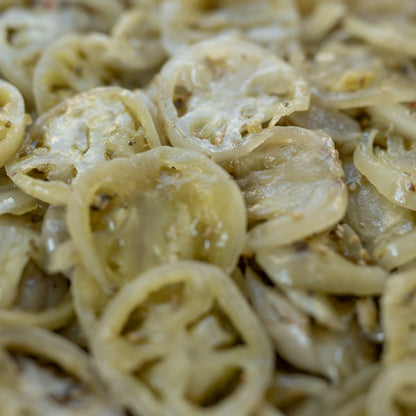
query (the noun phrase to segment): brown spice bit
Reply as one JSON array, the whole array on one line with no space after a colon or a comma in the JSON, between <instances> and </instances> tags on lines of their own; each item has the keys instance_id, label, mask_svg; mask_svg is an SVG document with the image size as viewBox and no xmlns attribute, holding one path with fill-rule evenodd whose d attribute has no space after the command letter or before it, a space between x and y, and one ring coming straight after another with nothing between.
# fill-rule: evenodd
<instances>
[{"instance_id":1,"label":"brown spice bit","mask_svg":"<svg viewBox=\"0 0 416 416\"><path fill-rule=\"evenodd\" d=\"M214 140L214 144L218 146L219 145L223 143L223 140L225 136L225 132L224 131L220 131L216 136Z\"/></svg>"},{"instance_id":2,"label":"brown spice bit","mask_svg":"<svg viewBox=\"0 0 416 416\"><path fill-rule=\"evenodd\" d=\"M406 189L411 192L415 192L416 190L416 189L415 185L411 182L407 183L406 184Z\"/></svg>"},{"instance_id":3,"label":"brown spice bit","mask_svg":"<svg viewBox=\"0 0 416 416\"><path fill-rule=\"evenodd\" d=\"M7 122L5 122L4 126L7 128L11 128L13 124L12 123L9 119Z\"/></svg>"}]
</instances>

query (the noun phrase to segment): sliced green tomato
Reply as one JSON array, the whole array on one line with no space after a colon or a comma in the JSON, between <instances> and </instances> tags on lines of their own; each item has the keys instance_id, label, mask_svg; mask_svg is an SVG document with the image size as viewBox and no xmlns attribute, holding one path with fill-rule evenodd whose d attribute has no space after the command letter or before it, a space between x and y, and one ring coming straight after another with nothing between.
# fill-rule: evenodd
<instances>
[{"instance_id":1,"label":"sliced green tomato","mask_svg":"<svg viewBox=\"0 0 416 416\"><path fill-rule=\"evenodd\" d=\"M289 299L279 291L280 284L276 289L272 286L266 286L254 272L248 268L246 272L246 278L250 301L255 311L263 322L278 354L284 359L297 368L311 373L323 375L334 381L347 378L353 374L361 367L372 362L375 354L371 352L371 346L363 336L358 327L353 320L347 318L348 322L345 329L340 331L329 330L315 324L311 316L304 313Z\"/></svg>"},{"instance_id":2,"label":"sliced green tomato","mask_svg":"<svg viewBox=\"0 0 416 416\"><path fill-rule=\"evenodd\" d=\"M166 53L161 43L160 34L160 18L157 5L147 7L135 8L127 11L120 16L112 30L112 35L126 51L127 59L131 60L133 65L140 69L153 68L161 64L166 59Z\"/></svg>"},{"instance_id":3,"label":"sliced green tomato","mask_svg":"<svg viewBox=\"0 0 416 416\"><path fill-rule=\"evenodd\" d=\"M416 149L412 144L409 148L402 137L397 135L389 135L386 139L386 147L384 148L374 144L378 132L374 130L363 135L363 140L356 148L354 154L354 163L356 167L381 194L395 204L399 205L412 210L416 210Z\"/></svg>"},{"instance_id":4,"label":"sliced green tomato","mask_svg":"<svg viewBox=\"0 0 416 416\"><path fill-rule=\"evenodd\" d=\"M163 45L170 55L174 56L184 48L193 44L224 33L235 32L247 39L257 43L281 56L288 52L296 41L299 33L300 20L294 3L290 0L259 0L255 2L244 0L237 1L229 0L220 2L185 0L170 0L163 2L160 19Z\"/></svg>"},{"instance_id":5,"label":"sliced green tomato","mask_svg":"<svg viewBox=\"0 0 416 416\"><path fill-rule=\"evenodd\" d=\"M93 354L100 363L100 371L104 379L108 380L115 395L123 403L139 414L194 416L201 415L223 416L234 415L248 416L258 405L270 380L273 369L273 355L270 342L262 326L229 276L216 266L193 261L183 261L154 268L139 276L120 290L108 304L98 324L92 347Z\"/></svg>"},{"instance_id":6,"label":"sliced green tomato","mask_svg":"<svg viewBox=\"0 0 416 416\"><path fill-rule=\"evenodd\" d=\"M383 105L371 107L367 110L371 116L373 124L379 125L383 128L388 128L412 140L416 140L416 120L415 103L413 102L406 105L399 104L395 105Z\"/></svg>"},{"instance_id":7,"label":"sliced green tomato","mask_svg":"<svg viewBox=\"0 0 416 416\"><path fill-rule=\"evenodd\" d=\"M395 20L397 19L402 20L407 19L412 16L415 10L415 3L411 0L396 0L394 3L389 0L367 0L366 2L352 1L348 1L350 9L354 14L371 19L377 18L379 20L390 19Z\"/></svg>"},{"instance_id":8,"label":"sliced green tomato","mask_svg":"<svg viewBox=\"0 0 416 416\"><path fill-rule=\"evenodd\" d=\"M313 42L320 42L334 30L346 13L346 6L343 2L328 0L324 0L319 2L310 2L313 9L303 20L300 28L302 39L305 44L310 44Z\"/></svg>"},{"instance_id":9,"label":"sliced green tomato","mask_svg":"<svg viewBox=\"0 0 416 416\"><path fill-rule=\"evenodd\" d=\"M11 325L0 324L0 360L2 370L0 380L0 411L2 415L19 414L45 415L50 414L72 416L86 416L96 414L108 416L120 416L125 413L115 405L110 403L110 398L89 356L81 349L63 337L49 331L33 326L19 324Z\"/></svg>"},{"instance_id":10,"label":"sliced green tomato","mask_svg":"<svg viewBox=\"0 0 416 416\"><path fill-rule=\"evenodd\" d=\"M141 98L130 91L116 87L104 87L91 90L55 107L40 117L30 129L27 142L18 155L10 161L6 168L7 173L14 183L28 194L41 200L56 205L65 205L69 196L71 183L80 174L99 162L132 155L161 145L150 113Z\"/></svg>"},{"instance_id":11,"label":"sliced green tomato","mask_svg":"<svg viewBox=\"0 0 416 416\"><path fill-rule=\"evenodd\" d=\"M131 89L141 87L154 73L139 69L134 61L124 45L116 39L102 33L90 33L88 34L70 34L59 38L43 51L42 55L37 63L34 73L34 94L36 106L39 113L43 113L59 103L79 93L101 86L119 86Z\"/></svg>"},{"instance_id":12,"label":"sliced green tomato","mask_svg":"<svg viewBox=\"0 0 416 416\"><path fill-rule=\"evenodd\" d=\"M272 136L249 154L226 163L224 167L234 176L244 195L248 212L248 219L252 226L249 232L248 250L256 250L288 244L329 228L343 218L347 207L347 190L343 179L344 174L331 138L321 131L312 131L296 127L277 127L271 130Z\"/></svg>"},{"instance_id":13,"label":"sliced green tomato","mask_svg":"<svg viewBox=\"0 0 416 416\"><path fill-rule=\"evenodd\" d=\"M87 27L88 31L106 32L110 31L123 10L124 7L119 0L30 0L36 9L44 11L55 10L69 10L77 13L81 12L87 16Z\"/></svg>"},{"instance_id":14,"label":"sliced green tomato","mask_svg":"<svg viewBox=\"0 0 416 416\"><path fill-rule=\"evenodd\" d=\"M195 45L174 57L162 69L158 81L158 104L165 121L166 131L173 146L195 149L211 157L216 161L228 160L248 153L266 139L270 134L270 127L275 125L281 117L297 111L307 110L309 103L309 89L303 77L291 66L273 54L255 44L230 37L219 37Z\"/></svg>"},{"instance_id":15,"label":"sliced green tomato","mask_svg":"<svg viewBox=\"0 0 416 416\"><path fill-rule=\"evenodd\" d=\"M0 167L3 167L8 161L17 151L21 145L24 139L25 129L30 117L26 116L25 111L25 106L23 98L18 89L6 81L0 80Z\"/></svg>"},{"instance_id":16,"label":"sliced green tomato","mask_svg":"<svg viewBox=\"0 0 416 416\"><path fill-rule=\"evenodd\" d=\"M385 283L390 275L388 271L378 266L369 264L359 264L345 257L324 243L312 240L310 241L297 243L284 247L272 250L262 250L257 253L256 260L265 271L270 279L277 284L295 289L316 291L327 294L360 296L379 295L383 293Z\"/></svg>"},{"instance_id":17,"label":"sliced green tomato","mask_svg":"<svg viewBox=\"0 0 416 416\"><path fill-rule=\"evenodd\" d=\"M412 58L416 58L416 31L414 25L414 21L402 21L393 23L386 20L381 20L377 23L354 17L350 17L345 20L344 26L347 32L351 35L360 38L369 43L394 53L398 53Z\"/></svg>"},{"instance_id":18,"label":"sliced green tomato","mask_svg":"<svg viewBox=\"0 0 416 416\"><path fill-rule=\"evenodd\" d=\"M24 96L28 105L33 105L33 72L34 66L45 46L54 41L57 37L70 32L85 30L88 24L85 15L79 11L73 10L50 10L46 11L12 8L0 15L0 69L4 77L18 87Z\"/></svg>"},{"instance_id":19,"label":"sliced green tomato","mask_svg":"<svg viewBox=\"0 0 416 416\"><path fill-rule=\"evenodd\" d=\"M123 281L134 277L140 272L159 264L180 259L197 259L217 264L228 272L234 268L245 243L246 215L243 198L237 185L225 171L200 153L189 150L162 146L127 159L121 158L103 163L89 169L73 186L68 205L68 228L85 267L108 290L110 282L117 286Z\"/></svg>"},{"instance_id":20,"label":"sliced green tomato","mask_svg":"<svg viewBox=\"0 0 416 416\"><path fill-rule=\"evenodd\" d=\"M349 191L349 199L346 220L357 233L371 253L380 264L390 270L403 265L416 258L416 253L413 249L416 239L416 213L394 203L381 194L355 167L351 160L344 161L343 165L346 176L346 181Z\"/></svg>"},{"instance_id":21,"label":"sliced green tomato","mask_svg":"<svg viewBox=\"0 0 416 416\"><path fill-rule=\"evenodd\" d=\"M40 247L36 259L43 269L50 273L63 273L72 278L72 270L74 265L78 263L78 259L67 229L66 216L66 207L50 205L46 210L41 226Z\"/></svg>"},{"instance_id":22,"label":"sliced green tomato","mask_svg":"<svg viewBox=\"0 0 416 416\"><path fill-rule=\"evenodd\" d=\"M382 325L385 332L386 341L383 350L383 360L386 364L390 365L412 355L416 352L416 347L414 341L414 336L409 335L409 329L416 325L416 317L414 311L415 288L416 282L415 268L410 269L410 270L393 274L386 284L386 288L381 303L381 309Z\"/></svg>"},{"instance_id":23,"label":"sliced green tomato","mask_svg":"<svg viewBox=\"0 0 416 416\"><path fill-rule=\"evenodd\" d=\"M38 200L28 195L18 188L10 179L5 173L4 169L0 169L0 215L5 214L21 215L25 213L29 212L38 208Z\"/></svg>"},{"instance_id":24,"label":"sliced green tomato","mask_svg":"<svg viewBox=\"0 0 416 416\"><path fill-rule=\"evenodd\" d=\"M34 228L29 216L17 216L1 215L0 220L0 233L2 237L0 244L0 323L24 323L54 329L59 328L66 324L73 315L72 305L69 296L67 279L63 276L49 274L36 264L34 259L40 247L40 234Z\"/></svg>"},{"instance_id":25,"label":"sliced green tomato","mask_svg":"<svg viewBox=\"0 0 416 416\"><path fill-rule=\"evenodd\" d=\"M416 362L413 355L409 355L399 361L389 365L383 365L378 375L372 383L366 396L366 406L365 411L368 416L377 416L381 414L392 416L398 416L401 414L410 414L415 408L415 392L414 388L416 381Z\"/></svg>"},{"instance_id":26,"label":"sliced green tomato","mask_svg":"<svg viewBox=\"0 0 416 416\"><path fill-rule=\"evenodd\" d=\"M334 41L325 44L318 52L306 70L307 71L312 93L320 105L330 108L347 109L371 106L396 104L402 102L416 101L416 81L400 72L400 64L396 68L388 65L387 58L367 46L344 43Z\"/></svg>"},{"instance_id":27,"label":"sliced green tomato","mask_svg":"<svg viewBox=\"0 0 416 416\"><path fill-rule=\"evenodd\" d=\"M95 277L81 264L78 263L71 274L71 294L73 302L73 306L83 335L90 346L96 334L96 326L103 311L111 298L112 294L105 291L103 285L99 283Z\"/></svg>"},{"instance_id":28,"label":"sliced green tomato","mask_svg":"<svg viewBox=\"0 0 416 416\"><path fill-rule=\"evenodd\" d=\"M33 253L34 246L39 243L39 233L30 227L28 219L23 216L17 217L6 215L0 216L0 229L2 237L0 240L0 274L2 277L0 280L0 308L9 308L13 305L18 289L20 278L27 263Z\"/></svg>"},{"instance_id":29,"label":"sliced green tomato","mask_svg":"<svg viewBox=\"0 0 416 416\"><path fill-rule=\"evenodd\" d=\"M314 104L313 103L307 111L295 112L289 116L290 121L295 125L304 128L312 130L324 130L333 140L338 151L343 155L352 153L360 139L362 134L360 124L354 119L341 112Z\"/></svg>"}]
</instances>

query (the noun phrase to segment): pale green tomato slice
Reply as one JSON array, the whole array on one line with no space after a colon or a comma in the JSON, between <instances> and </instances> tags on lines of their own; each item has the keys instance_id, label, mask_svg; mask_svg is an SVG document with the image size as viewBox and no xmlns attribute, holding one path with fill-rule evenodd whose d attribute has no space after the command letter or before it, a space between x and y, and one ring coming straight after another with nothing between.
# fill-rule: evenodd
<instances>
[{"instance_id":1,"label":"pale green tomato slice","mask_svg":"<svg viewBox=\"0 0 416 416\"><path fill-rule=\"evenodd\" d=\"M380 193L356 168L351 160L345 160L343 165L346 176L346 181L349 192L348 197L348 207L346 221L358 234L370 252L381 265L391 270L403 265L416 258L416 254L413 248L416 241L416 213L402 206L397 205Z\"/></svg>"},{"instance_id":2,"label":"pale green tomato slice","mask_svg":"<svg viewBox=\"0 0 416 416\"><path fill-rule=\"evenodd\" d=\"M392 134L384 138L386 142L385 146L379 146L375 141L378 132L374 130L364 134L361 142L354 151L354 164L356 167L381 194L393 203L411 210L416 210L416 146L411 143L409 147L404 138L398 135Z\"/></svg>"},{"instance_id":3,"label":"pale green tomato slice","mask_svg":"<svg viewBox=\"0 0 416 416\"><path fill-rule=\"evenodd\" d=\"M118 0L31 0L31 5L36 9L45 11L52 10L56 11L69 10L73 12L83 13L87 19L87 29L90 31L105 32L109 32L124 9L124 5ZM27 0L18 0L21 1L29 1Z\"/></svg>"},{"instance_id":4,"label":"pale green tomato slice","mask_svg":"<svg viewBox=\"0 0 416 416\"><path fill-rule=\"evenodd\" d=\"M36 209L38 206L38 200L28 195L18 188L10 179L5 172L3 168L0 172L0 215L7 214L20 215Z\"/></svg>"},{"instance_id":5,"label":"pale green tomato slice","mask_svg":"<svg viewBox=\"0 0 416 416\"><path fill-rule=\"evenodd\" d=\"M248 212L248 220L251 225L249 232L248 249L252 251L288 244L329 228L337 223L345 214L347 206L347 192L344 180L344 173L332 140L324 131L313 131L295 127L277 127L271 130L271 136L248 155L234 159L223 166L234 176L244 195Z\"/></svg>"},{"instance_id":6,"label":"pale green tomato slice","mask_svg":"<svg viewBox=\"0 0 416 416\"><path fill-rule=\"evenodd\" d=\"M0 274L2 277L0 280L0 308L9 308L15 300L21 275L27 263L30 259L34 248L39 241L39 235L37 231L28 226L23 217L18 217L3 215L0 218L0 228L2 237L0 240Z\"/></svg>"},{"instance_id":7,"label":"pale green tomato slice","mask_svg":"<svg viewBox=\"0 0 416 416\"><path fill-rule=\"evenodd\" d=\"M374 49L364 45L359 45L333 41L324 44L315 55L313 60L305 68L310 84L311 92L320 105L334 109L347 109L383 105L388 105L416 100L416 80L406 76L400 71L400 65L395 66L389 65L388 56L376 53Z\"/></svg>"},{"instance_id":8,"label":"pale green tomato slice","mask_svg":"<svg viewBox=\"0 0 416 416\"><path fill-rule=\"evenodd\" d=\"M289 116L290 121L297 126L311 130L324 130L334 141L337 150L343 155L352 153L360 139L362 134L360 124L353 118L339 111L323 107L315 104L311 104L310 108L306 111L295 112Z\"/></svg>"},{"instance_id":9,"label":"pale green tomato slice","mask_svg":"<svg viewBox=\"0 0 416 416\"><path fill-rule=\"evenodd\" d=\"M17 216L1 215L0 220L0 232L2 236L0 243L0 323L22 323L40 326L53 329L59 328L66 324L73 315L71 302L69 296L67 279L59 274L50 274L45 271L34 261L40 248L40 235L33 224L30 216Z\"/></svg>"},{"instance_id":10,"label":"pale green tomato slice","mask_svg":"<svg viewBox=\"0 0 416 416\"><path fill-rule=\"evenodd\" d=\"M370 364L375 359L375 354L371 350L369 342L365 339L354 321L350 319L344 330L340 331L329 330L315 324L312 318L302 311L280 292L279 287L266 286L252 270L247 269L246 275L249 297L254 309L264 324L277 352L282 357L296 368L315 374L323 375L335 382L352 375L364 365Z\"/></svg>"},{"instance_id":11,"label":"pale green tomato slice","mask_svg":"<svg viewBox=\"0 0 416 416\"><path fill-rule=\"evenodd\" d=\"M59 103L79 93L101 86L119 86L131 89L142 87L153 75L153 70L140 69L131 57L125 46L115 38L109 36L102 33L90 33L86 34L70 34L59 38L45 49L36 65L34 72L34 84L33 89L37 111L43 113Z\"/></svg>"},{"instance_id":12,"label":"pale green tomato slice","mask_svg":"<svg viewBox=\"0 0 416 416\"><path fill-rule=\"evenodd\" d=\"M0 15L0 69L4 77L19 88L29 105L33 105L33 72L35 64L44 48L58 37L70 32L85 30L88 23L85 15L75 10L52 10L44 11L16 8L12 8Z\"/></svg>"},{"instance_id":13,"label":"pale green tomato slice","mask_svg":"<svg viewBox=\"0 0 416 416\"><path fill-rule=\"evenodd\" d=\"M103 285L81 264L77 264L71 274L71 295L73 302L73 307L83 335L89 346L94 338L96 333L96 327L104 309L112 297L112 293L106 292Z\"/></svg>"},{"instance_id":14,"label":"pale green tomato slice","mask_svg":"<svg viewBox=\"0 0 416 416\"><path fill-rule=\"evenodd\" d=\"M370 416L377 416L381 414L392 416L398 416L404 413L410 414L415 408L415 393L414 384L415 386L416 362L413 355L409 355L401 360L390 365L383 365L378 375L372 383L369 389L366 400L366 413Z\"/></svg>"},{"instance_id":15,"label":"pale green tomato slice","mask_svg":"<svg viewBox=\"0 0 416 416\"><path fill-rule=\"evenodd\" d=\"M248 416L258 405L270 380L273 369L273 355L270 342L262 326L229 276L216 266L193 261L181 261L171 265L167 264L149 270L126 285L111 299L98 323L96 334L92 341L93 356L101 363L100 372L110 384L114 394L123 403L139 414L194 416L204 415L221 416L235 415ZM232 384L233 388L226 388Z\"/></svg>"},{"instance_id":16,"label":"pale green tomato slice","mask_svg":"<svg viewBox=\"0 0 416 416\"><path fill-rule=\"evenodd\" d=\"M0 380L0 411L2 415L19 415L24 414L39 415L84 416L100 415L105 416L121 416L125 413L118 407L112 403L91 359L87 353L63 337L49 331L33 326L18 324L12 326L0 324L0 361L2 370Z\"/></svg>"},{"instance_id":17,"label":"pale green tomato slice","mask_svg":"<svg viewBox=\"0 0 416 416\"><path fill-rule=\"evenodd\" d=\"M26 126L29 122L30 117L25 114L25 106L23 98L18 89L11 84L3 80L0 80L0 167L3 167L8 161L17 151L23 142Z\"/></svg>"},{"instance_id":18,"label":"pale green tomato slice","mask_svg":"<svg viewBox=\"0 0 416 416\"><path fill-rule=\"evenodd\" d=\"M416 352L416 348L413 334L408 330L416 324L414 301L416 280L414 267L410 270L393 274L386 284L384 295L381 299L381 309L382 325L384 329L386 342L383 349L383 362L389 365L402 360L412 355Z\"/></svg>"},{"instance_id":19,"label":"pale green tomato slice","mask_svg":"<svg viewBox=\"0 0 416 416\"><path fill-rule=\"evenodd\" d=\"M410 21L390 22L386 20L381 20L377 22L355 17L350 17L345 20L344 24L345 30L351 35L363 39L364 41L394 53L399 53L412 58L416 58L416 30L414 26L414 20Z\"/></svg>"},{"instance_id":20,"label":"pale green tomato slice","mask_svg":"<svg viewBox=\"0 0 416 416\"><path fill-rule=\"evenodd\" d=\"M259 251L256 256L257 261L265 271L270 279L278 285L299 290L316 291L327 294L360 296L379 295L383 293L385 284L390 275L388 271L374 264L369 264L363 259L357 262L344 256L322 241L311 239L312 240L297 243L276 249Z\"/></svg>"},{"instance_id":21,"label":"pale green tomato slice","mask_svg":"<svg viewBox=\"0 0 416 416\"><path fill-rule=\"evenodd\" d=\"M162 64L166 57L166 53L162 45L160 37L160 18L157 6L147 7L135 8L128 10L120 16L112 30L112 35L125 50L126 58L130 60L133 65L140 69L153 68Z\"/></svg>"},{"instance_id":22,"label":"pale green tomato slice","mask_svg":"<svg viewBox=\"0 0 416 416\"><path fill-rule=\"evenodd\" d=\"M69 196L71 183L83 172L100 162L118 157L125 157L161 145L153 123L152 116L139 96L128 90L117 87L102 87L78 95L43 114L30 129L26 143L17 156L10 161L6 168L7 173L14 183L28 194L46 202L56 205L65 205Z\"/></svg>"},{"instance_id":23,"label":"pale green tomato slice","mask_svg":"<svg viewBox=\"0 0 416 416\"><path fill-rule=\"evenodd\" d=\"M170 142L174 146L194 149L211 157L216 161L228 160L248 153L266 139L270 134L270 127L274 126L282 117L308 108L310 95L308 85L301 75L291 66L275 55L251 42L243 41L233 37L219 37L194 45L169 60L163 67L157 80L157 98Z\"/></svg>"},{"instance_id":24,"label":"pale green tomato slice","mask_svg":"<svg viewBox=\"0 0 416 416\"><path fill-rule=\"evenodd\" d=\"M201 154L190 150L162 146L126 159L119 158L95 166L86 171L72 187L68 204L67 220L70 234L87 270L108 290L126 280L134 278L138 273L159 264L182 259L196 259L216 264L229 272L234 268L245 243L246 227L246 215L243 198L237 185L227 173L216 164Z\"/></svg>"},{"instance_id":25,"label":"pale green tomato slice","mask_svg":"<svg viewBox=\"0 0 416 416\"><path fill-rule=\"evenodd\" d=\"M385 128L393 129L393 131L404 136L409 139L416 140L416 113L413 102L408 105L403 104L391 105L383 105L371 107L367 110L371 116L373 125Z\"/></svg>"},{"instance_id":26,"label":"pale green tomato slice","mask_svg":"<svg viewBox=\"0 0 416 416\"><path fill-rule=\"evenodd\" d=\"M232 32L237 33L244 38L260 45L281 56L289 52L296 42L299 34L300 20L294 2L290 0L260 0L256 1L248 0L227 0L222 2L183 0L165 0L162 4L160 17L161 21L162 41L165 48L172 57L186 47L214 36Z\"/></svg>"},{"instance_id":27,"label":"pale green tomato slice","mask_svg":"<svg viewBox=\"0 0 416 416\"><path fill-rule=\"evenodd\" d=\"M333 31L343 18L346 12L346 5L341 1L324 0L319 2L307 2L314 8L303 18L300 30L302 39L306 45L320 42Z\"/></svg>"}]
</instances>

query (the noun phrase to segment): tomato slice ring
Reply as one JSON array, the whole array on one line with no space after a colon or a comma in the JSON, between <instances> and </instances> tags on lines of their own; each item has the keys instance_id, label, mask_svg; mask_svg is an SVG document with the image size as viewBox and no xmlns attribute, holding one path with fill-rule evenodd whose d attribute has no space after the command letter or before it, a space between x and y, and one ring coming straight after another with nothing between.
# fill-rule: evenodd
<instances>
[{"instance_id":1,"label":"tomato slice ring","mask_svg":"<svg viewBox=\"0 0 416 416\"><path fill-rule=\"evenodd\" d=\"M271 347L262 327L229 277L217 267L193 261L181 261L171 265L164 265L153 269L139 276L119 291L109 303L99 322L92 347L95 357L102 362L101 373L105 379L112 380L111 385L120 401L141 414L164 414L169 410L172 414L189 415L204 415L209 408L209 414L217 416L234 414L249 415L257 406L271 375L273 359ZM226 328L216 319L220 316L229 323ZM131 373L143 374L136 378Z\"/></svg>"},{"instance_id":2,"label":"tomato slice ring","mask_svg":"<svg viewBox=\"0 0 416 416\"><path fill-rule=\"evenodd\" d=\"M90 415L95 414L103 414L111 416L121 416L122 412L120 408L110 403L106 389L88 355L82 350L64 338L46 330L32 326L15 324L15 325L0 325L0 360L3 374L0 378L0 410L2 414L21 414L30 412L34 414Z\"/></svg>"},{"instance_id":3,"label":"tomato slice ring","mask_svg":"<svg viewBox=\"0 0 416 416\"><path fill-rule=\"evenodd\" d=\"M244 38L257 43L280 56L282 56L293 48L299 34L300 19L295 4L290 0L259 0L255 2L249 1L233 1L213 2L201 1L165 0L162 5L160 13L162 38L162 42L165 48L173 57L182 49L193 44L221 34L236 32Z\"/></svg>"},{"instance_id":4,"label":"tomato slice ring","mask_svg":"<svg viewBox=\"0 0 416 416\"><path fill-rule=\"evenodd\" d=\"M57 106L41 116L31 128L25 145L20 152L6 167L6 171L13 182L28 194L53 205L65 205L70 194L70 184L81 173L100 161L110 160L115 157L127 156L161 145L151 116L146 105L139 96L130 91L117 87L104 87L91 90Z\"/></svg>"},{"instance_id":5,"label":"tomato slice ring","mask_svg":"<svg viewBox=\"0 0 416 416\"><path fill-rule=\"evenodd\" d=\"M92 167L73 185L68 205L67 221L70 234L86 268L107 291L113 286L119 287L121 283L134 278L138 273L162 263L171 262L181 259L198 259L218 265L229 273L234 269L245 243L246 229L246 215L244 203L240 190L230 176L216 164L201 154L187 149L179 149L166 146L162 146L128 158L118 158Z\"/></svg>"},{"instance_id":6,"label":"tomato slice ring","mask_svg":"<svg viewBox=\"0 0 416 416\"><path fill-rule=\"evenodd\" d=\"M25 106L23 98L18 89L6 81L0 80L0 167L3 167L8 161L18 150L24 139L25 130L30 118L25 113Z\"/></svg>"},{"instance_id":7,"label":"tomato slice ring","mask_svg":"<svg viewBox=\"0 0 416 416\"><path fill-rule=\"evenodd\" d=\"M271 136L249 154L222 164L236 179L245 198L249 224L248 250L253 251L289 244L330 228L344 217L347 206L347 191L344 181L344 173L332 140L324 131L313 131L296 127L276 127L271 130Z\"/></svg>"},{"instance_id":8,"label":"tomato slice ring","mask_svg":"<svg viewBox=\"0 0 416 416\"><path fill-rule=\"evenodd\" d=\"M202 152L217 161L222 161L246 154L265 140L270 134L270 127L275 125L282 116L308 109L310 95L307 83L296 70L275 55L259 47L255 44L230 37L218 37L192 46L166 63L162 69L158 81L158 103L165 121L166 131L173 146L189 148Z\"/></svg>"}]
</instances>

